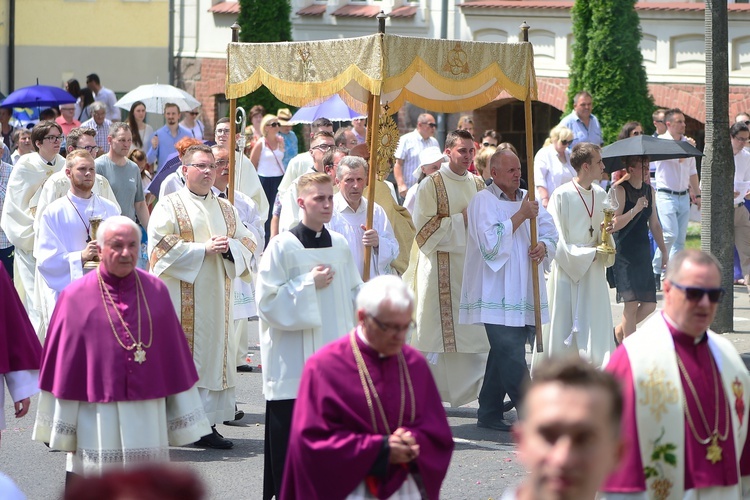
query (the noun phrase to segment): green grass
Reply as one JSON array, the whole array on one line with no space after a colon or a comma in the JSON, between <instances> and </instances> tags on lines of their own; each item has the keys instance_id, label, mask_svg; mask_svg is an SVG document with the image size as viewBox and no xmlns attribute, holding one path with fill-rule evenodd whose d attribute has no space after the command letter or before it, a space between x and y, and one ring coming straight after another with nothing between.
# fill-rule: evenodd
<instances>
[{"instance_id":1,"label":"green grass","mask_svg":"<svg viewBox=\"0 0 750 500\"><path fill-rule=\"evenodd\" d=\"M700 227L700 223L696 222L690 222L688 226L686 239L685 248L690 249L695 249L700 250L701 244Z\"/></svg>"}]
</instances>

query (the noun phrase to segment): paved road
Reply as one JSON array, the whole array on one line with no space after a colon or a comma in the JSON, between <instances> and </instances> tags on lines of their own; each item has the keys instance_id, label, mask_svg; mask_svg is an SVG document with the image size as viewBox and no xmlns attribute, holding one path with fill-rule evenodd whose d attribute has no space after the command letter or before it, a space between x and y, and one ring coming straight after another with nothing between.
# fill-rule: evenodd
<instances>
[{"instance_id":1,"label":"paved road","mask_svg":"<svg viewBox=\"0 0 750 500\"><path fill-rule=\"evenodd\" d=\"M264 401L261 392L261 375L255 372L239 375L237 394L239 406L245 413L245 417L234 426L219 426L221 432L235 443L234 449L226 451L200 449L190 446L171 449L172 461L191 468L198 473L207 486L210 499L261 498L262 486ZM448 499L498 499L504 489L521 481L525 473L515 454L510 434L476 428L476 402L462 407L446 409L457 446L442 491L442 497ZM32 405L30 414L17 422L12 415L12 406L6 406L5 411L8 428L3 434L0 449L0 469L14 479L31 500L59 498L63 486L65 457L62 453L50 452L43 444L31 441L31 431L36 408ZM735 287L735 333L726 335L742 353L750 354L750 304L745 287ZM612 300L614 321L619 322L622 308ZM251 335L251 347L257 342L257 332ZM259 361L259 353L254 349L253 358ZM511 420L515 418L515 412L511 412Z\"/></svg>"}]
</instances>

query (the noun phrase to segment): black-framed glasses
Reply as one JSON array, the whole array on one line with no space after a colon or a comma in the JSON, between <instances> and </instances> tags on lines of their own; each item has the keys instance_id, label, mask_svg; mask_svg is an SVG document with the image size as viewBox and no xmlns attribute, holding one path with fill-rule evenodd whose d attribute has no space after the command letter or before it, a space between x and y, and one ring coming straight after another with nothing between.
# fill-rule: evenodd
<instances>
[{"instance_id":1,"label":"black-framed glasses","mask_svg":"<svg viewBox=\"0 0 750 500\"><path fill-rule=\"evenodd\" d=\"M565 146L569 145L574 141L570 140L560 140L561 144Z\"/></svg>"},{"instance_id":2,"label":"black-framed glasses","mask_svg":"<svg viewBox=\"0 0 750 500\"><path fill-rule=\"evenodd\" d=\"M192 111L188 114L195 116L197 116L201 113L196 111Z\"/></svg>"},{"instance_id":3,"label":"black-framed glasses","mask_svg":"<svg viewBox=\"0 0 750 500\"><path fill-rule=\"evenodd\" d=\"M437 124L434 122L430 122L425 124L427 125L431 128L436 128Z\"/></svg>"},{"instance_id":4,"label":"black-framed glasses","mask_svg":"<svg viewBox=\"0 0 750 500\"><path fill-rule=\"evenodd\" d=\"M407 330L411 330L416 327L416 323L413 319L407 325L397 325L383 322L373 315L367 314L367 318L368 317L382 330L387 333L399 333Z\"/></svg>"},{"instance_id":5,"label":"black-framed glasses","mask_svg":"<svg viewBox=\"0 0 750 500\"><path fill-rule=\"evenodd\" d=\"M217 168L217 164L210 164L199 163L195 164L188 164L185 166L193 167L199 170L203 171L214 170Z\"/></svg>"},{"instance_id":6,"label":"black-framed glasses","mask_svg":"<svg viewBox=\"0 0 750 500\"><path fill-rule=\"evenodd\" d=\"M310 148L313 150L317 150L322 152L326 152L332 148L334 147L334 145L328 144L320 144Z\"/></svg>"},{"instance_id":7,"label":"black-framed glasses","mask_svg":"<svg viewBox=\"0 0 750 500\"><path fill-rule=\"evenodd\" d=\"M702 300L703 296L707 294L708 298L711 303L716 303L720 302L726 291L722 288L713 288L691 287L681 285L670 281L671 285L680 290L685 294L687 300L693 302L698 302Z\"/></svg>"},{"instance_id":8,"label":"black-framed glasses","mask_svg":"<svg viewBox=\"0 0 750 500\"><path fill-rule=\"evenodd\" d=\"M60 135L48 135L43 138L43 139L52 142L59 142L62 140L62 136Z\"/></svg>"},{"instance_id":9,"label":"black-framed glasses","mask_svg":"<svg viewBox=\"0 0 750 500\"><path fill-rule=\"evenodd\" d=\"M97 146L79 146L75 149L84 150L85 150L92 154L94 154L98 152L100 148Z\"/></svg>"},{"instance_id":10,"label":"black-framed glasses","mask_svg":"<svg viewBox=\"0 0 750 500\"><path fill-rule=\"evenodd\" d=\"M280 123L278 122L273 122L275 123L271 123L267 124L267 126L272 127L280 127Z\"/></svg>"}]
</instances>

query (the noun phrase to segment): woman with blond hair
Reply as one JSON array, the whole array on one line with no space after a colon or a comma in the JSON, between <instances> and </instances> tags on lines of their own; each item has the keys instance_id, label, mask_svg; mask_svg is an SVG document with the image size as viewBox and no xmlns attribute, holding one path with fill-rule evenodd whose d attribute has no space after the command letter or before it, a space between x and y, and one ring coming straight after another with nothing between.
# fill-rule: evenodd
<instances>
[{"instance_id":1,"label":"woman with blond hair","mask_svg":"<svg viewBox=\"0 0 750 500\"><path fill-rule=\"evenodd\" d=\"M278 189L285 172L285 167L283 166L284 146L283 138L279 135L280 129L280 123L276 115L266 114L260 122L262 137L258 138L253 147L249 158L256 168L260 182L268 200L275 200ZM270 225L272 218L273 203L269 203L268 215L265 225L266 236L270 237Z\"/></svg>"},{"instance_id":2,"label":"woman with blond hair","mask_svg":"<svg viewBox=\"0 0 750 500\"><path fill-rule=\"evenodd\" d=\"M574 136L572 131L564 126L558 125L551 130L549 136L543 148L538 151L534 159L534 183L536 187L537 198L542 204L546 208L553 191L561 185L570 181L577 174L570 163L570 152L567 148L573 140Z\"/></svg>"}]
</instances>

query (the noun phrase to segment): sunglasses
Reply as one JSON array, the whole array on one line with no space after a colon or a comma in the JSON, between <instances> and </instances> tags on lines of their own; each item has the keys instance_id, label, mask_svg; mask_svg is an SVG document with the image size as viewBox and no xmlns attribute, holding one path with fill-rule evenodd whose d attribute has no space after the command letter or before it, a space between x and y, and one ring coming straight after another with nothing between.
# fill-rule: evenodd
<instances>
[{"instance_id":1,"label":"sunglasses","mask_svg":"<svg viewBox=\"0 0 750 500\"><path fill-rule=\"evenodd\" d=\"M565 146L569 145L574 141L570 140L560 140L561 144Z\"/></svg>"},{"instance_id":2,"label":"sunglasses","mask_svg":"<svg viewBox=\"0 0 750 500\"><path fill-rule=\"evenodd\" d=\"M672 286L684 292L687 300L693 302L697 302L701 301L704 295L707 294L708 298L711 303L718 303L722 298L725 292L724 288L712 288L688 287L672 282L670 282Z\"/></svg>"},{"instance_id":3,"label":"sunglasses","mask_svg":"<svg viewBox=\"0 0 750 500\"><path fill-rule=\"evenodd\" d=\"M483 141L482 146L487 147L491 146L496 147L497 147L497 144L495 144L488 142L484 142Z\"/></svg>"},{"instance_id":4,"label":"sunglasses","mask_svg":"<svg viewBox=\"0 0 750 500\"><path fill-rule=\"evenodd\" d=\"M188 114L195 116L199 115L201 113L193 111L192 111Z\"/></svg>"},{"instance_id":5,"label":"sunglasses","mask_svg":"<svg viewBox=\"0 0 750 500\"><path fill-rule=\"evenodd\" d=\"M272 127L280 127L280 123L278 122L273 122L275 123L271 123L267 124L267 126Z\"/></svg>"},{"instance_id":6,"label":"sunglasses","mask_svg":"<svg viewBox=\"0 0 750 500\"><path fill-rule=\"evenodd\" d=\"M434 128L438 125L437 124L433 122L427 122L422 124L426 125L430 126L428 127Z\"/></svg>"}]
</instances>

